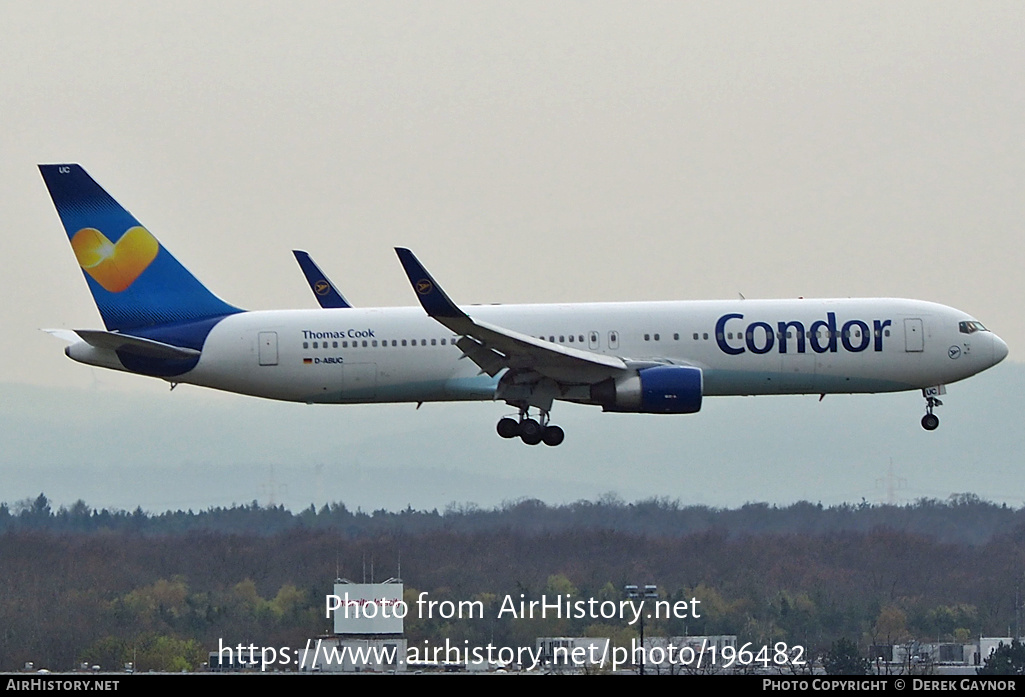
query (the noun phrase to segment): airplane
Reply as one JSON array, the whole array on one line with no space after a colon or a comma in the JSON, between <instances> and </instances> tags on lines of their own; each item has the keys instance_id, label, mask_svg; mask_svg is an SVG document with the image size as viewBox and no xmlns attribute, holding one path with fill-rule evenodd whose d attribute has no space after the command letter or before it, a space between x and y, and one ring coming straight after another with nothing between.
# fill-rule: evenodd
<instances>
[{"instance_id":1,"label":"airplane","mask_svg":"<svg viewBox=\"0 0 1025 697\"><path fill-rule=\"evenodd\" d=\"M351 304L343 297L336 287L318 267L307 252L299 250L293 250L293 254L300 266L314 295L321 307L326 309L341 308L352 308Z\"/></svg>"},{"instance_id":2,"label":"airplane","mask_svg":"<svg viewBox=\"0 0 1025 697\"><path fill-rule=\"evenodd\" d=\"M245 311L218 298L180 264L160 242L75 163L38 166L105 325L105 330L51 331L69 342L64 353L77 362L164 379L173 387L184 383L276 400L340 404L390 402L503 401L519 412L497 421L498 435L530 445L560 445L566 433L549 419L555 401L594 405L608 412L682 415L700 411L705 396L858 393L922 390L927 408L920 425L931 432L940 424L934 412L947 385L986 370L1007 357L1008 345L972 316L950 307L925 301L885 298L641 302L472 306L467 312L454 303L409 249L395 248L421 307Z\"/></svg>"}]
</instances>

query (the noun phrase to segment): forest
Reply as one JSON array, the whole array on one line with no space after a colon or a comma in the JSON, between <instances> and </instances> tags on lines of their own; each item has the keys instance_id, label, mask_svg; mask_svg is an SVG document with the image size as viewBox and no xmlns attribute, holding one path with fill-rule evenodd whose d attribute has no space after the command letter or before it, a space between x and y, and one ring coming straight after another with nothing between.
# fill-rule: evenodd
<instances>
[{"instance_id":1,"label":"forest","mask_svg":"<svg viewBox=\"0 0 1025 697\"><path fill-rule=\"evenodd\" d=\"M341 503L295 511L255 503L197 511L94 510L83 501L55 509L43 493L36 498L0 505L0 670L17 670L26 664L66 671L84 663L114 670L131 660L139 670L197 670L219 643L294 646L331 631L323 602L337 576L359 582L401 577L410 603L424 590L435 600L479 600L489 610L483 619L406 618L405 631L409 643L442 640L532 646L536 636L608 636L625 643L638 631L622 621L496 618L500 598L554 596L619 600L626 584L656 584L661 599L700 601L701 617L650 622L644 630L650 635L737 634L740 642L800 644L814 657L842 639L861 647L914 640L966 642L977 636L1007 636L1018 631L1025 568L1025 509L990 503L968 493L896 506L866 503L828 507L803 501L786 507L752 503L732 510L690 506L662 499L626 503L614 495L555 507L536 500L513 501L492 509L453 505L444 510L352 511Z\"/></svg>"}]
</instances>

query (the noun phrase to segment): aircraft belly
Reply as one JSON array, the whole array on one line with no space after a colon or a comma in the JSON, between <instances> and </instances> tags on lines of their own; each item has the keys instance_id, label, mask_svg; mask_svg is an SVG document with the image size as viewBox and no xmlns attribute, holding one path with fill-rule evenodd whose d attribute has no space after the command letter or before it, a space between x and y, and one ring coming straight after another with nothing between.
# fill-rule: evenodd
<instances>
[{"instance_id":1,"label":"aircraft belly","mask_svg":"<svg viewBox=\"0 0 1025 697\"><path fill-rule=\"evenodd\" d=\"M816 374L811 382L802 379L797 381L782 379L778 371L719 370L715 369L704 372L704 394L709 396L798 394L841 393L874 393L906 390L914 387L904 382L875 377L853 378L849 376Z\"/></svg>"}]
</instances>

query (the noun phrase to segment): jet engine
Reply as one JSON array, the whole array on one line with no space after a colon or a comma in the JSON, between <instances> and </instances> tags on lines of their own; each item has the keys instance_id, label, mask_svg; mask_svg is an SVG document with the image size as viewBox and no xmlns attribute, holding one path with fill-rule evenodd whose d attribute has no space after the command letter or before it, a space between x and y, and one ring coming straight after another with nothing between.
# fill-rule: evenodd
<instances>
[{"instance_id":1,"label":"jet engine","mask_svg":"<svg viewBox=\"0 0 1025 697\"><path fill-rule=\"evenodd\" d=\"M603 406L603 411L641 413L659 413L672 414L695 413L701 409L703 382L701 369L688 366L654 366L605 380L591 386L591 400Z\"/></svg>"}]
</instances>

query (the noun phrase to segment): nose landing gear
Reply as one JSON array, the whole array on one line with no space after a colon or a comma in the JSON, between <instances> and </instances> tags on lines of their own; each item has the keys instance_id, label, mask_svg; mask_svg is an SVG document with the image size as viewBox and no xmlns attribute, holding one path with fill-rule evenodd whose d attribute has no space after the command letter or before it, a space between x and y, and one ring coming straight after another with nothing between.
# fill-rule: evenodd
<instances>
[{"instance_id":1,"label":"nose landing gear","mask_svg":"<svg viewBox=\"0 0 1025 697\"><path fill-rule=\"evenodd\" d=\"M500 437L508 439L518 437L527 445L536 445L542 442L553 447L562 443L565 437L565 433L561 427L549 423L549 412L539 410L539 418L535 419L529 416L528 408L521 407L518 420L508 417L502 418L498 423L496 429Z\"/></svg>"},{"instance_id":2,"label":"nose landing gear","mask_svg":"<svg viewBox=\"0 0 1025 697\"><path fill-rule=\"evenodd\" d=\"M926 399L926 414L922 417L921 424L924 429L931 432L939 427L939 418L933 414L934 407L942 406L942 401L935 396L938 394L943 394L944 390L941 388L929 388L923 389L923 394Z\"/></svg>"}]
</instances>

